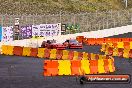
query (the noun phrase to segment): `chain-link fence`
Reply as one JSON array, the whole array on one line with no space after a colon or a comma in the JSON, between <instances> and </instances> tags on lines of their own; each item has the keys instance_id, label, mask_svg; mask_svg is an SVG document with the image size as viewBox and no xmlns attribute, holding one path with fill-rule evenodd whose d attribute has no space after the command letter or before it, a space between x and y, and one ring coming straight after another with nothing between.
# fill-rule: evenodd
<instances>
[{"instance_id":1,"label":"chain-link fence","mask_svg":"<svg viewBox=\"0 0 132 88\"><path fill-rule=\"evenodd\" d=\"M0 24L3 26L13 26L15 23L15 18L20 18L20 26L24 25L41 24L53 23L72 24L79 24L80 26L81 33L82 32L93 31L98 30L111 28L123 26L127 25L132 24L132 9L130 10L113 11L112 10L107 12L103 12L87 13L74 14L70 13L72 14L67 14L60 11L60 13L59 14L45 15L10 15L6 14L4 15L0 15Z\"/></svg>"}]
</instances>

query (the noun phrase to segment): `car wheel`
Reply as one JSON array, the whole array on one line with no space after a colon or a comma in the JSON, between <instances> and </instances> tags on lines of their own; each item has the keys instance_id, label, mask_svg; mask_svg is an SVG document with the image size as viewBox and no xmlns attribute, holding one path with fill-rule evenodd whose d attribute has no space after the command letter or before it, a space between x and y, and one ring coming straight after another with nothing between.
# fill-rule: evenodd
<instances>
[{"instance_id":1,"label":"car wheel","mask_svg":"<svg viewBox=\"0 0 132 88\"><path fill-rule=\"evenodd\" d=\"M80 78L79 82L80 80L80 84L84 84L83 79Z\"/></svg>"},{"instance_id":2,"label":"car wheel","mask_svg":"<svg viewBox=\"0 0 132 88\"><path fill-rule=\"evenodd\" d=\"M70 49L70 46L66 47L69 49Z\"/></svg>"},{"instance_id":3,"label":"car wheel","mask_svg":"<svg viewBox=\"0 0 132 88\"><path fill-rule=\"evenodd\" d=\"M45 48L47 46L45 45L42 47Z\"/></svg>"},{"instance_id":4,"label":"car wheel","mask_svg":"<svg viewBox=\"0 0 132 88\"><path fill-rule=\"evenodd\" d=\"M81 84L87 83L86 82L87 80L85 76L80 77L80 81L79 79L80 83Z\"/></svg>"},{"instance_id":5,"label":"car wheel","mask_svg":"<svg viewBox=\"0 0 132 88\"><path fill-rule=\"evenodd\" d=\"M51 46L51 49L53 49L53 46Z\"/></svg>"}]
</instances>

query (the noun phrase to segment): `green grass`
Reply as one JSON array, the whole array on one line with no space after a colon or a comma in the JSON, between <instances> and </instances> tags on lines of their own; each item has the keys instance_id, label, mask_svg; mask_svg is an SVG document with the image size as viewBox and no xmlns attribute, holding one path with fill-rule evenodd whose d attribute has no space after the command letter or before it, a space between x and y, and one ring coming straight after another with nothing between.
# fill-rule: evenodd
<instances>
[{"instance_id":1,"label":"green grass","mask_svg":"<svg viewBox=\"0 0 132 88\"><path fill-rule=\"evenodd\" d=\"M61 10L67 12L71 12L75 13L82 12L89 12L102 11L113 10L117 10L124 9L125 7L124 3L120 1L124 1L122 0L0 0L0 13L5 14L3 13L14 14L20 14L24 13L31 14L43 14L48 12L51 13L56 13L60 11ZM131 4L132 2L131 0L127 0L129 1L129 8L131 8L132 6Z\"/></svg>"}]
</instances>

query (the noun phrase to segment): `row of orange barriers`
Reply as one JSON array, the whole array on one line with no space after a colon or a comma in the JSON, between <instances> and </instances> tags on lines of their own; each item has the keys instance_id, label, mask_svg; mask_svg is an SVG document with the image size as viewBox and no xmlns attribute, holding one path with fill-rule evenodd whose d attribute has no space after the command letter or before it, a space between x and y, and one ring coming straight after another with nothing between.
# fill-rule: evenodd
<instances>
[{"instance_id":1,"label":"row of orange barriers","mask_svg":"<svg viewBox=\"0 0 132 88\"><path fill-rule=\"evenodd\" d=\"M101 49L102 50L100 51L105 53L105 55L109 55L122 57L127 58L132 58L132 49L128 48L121 48L115 47L111 45L107 44L103 44Z\"/></svg>"},{"instance_id":2,"label":"row of orange barriers","mask_svg":"<svg viewBox=\"0 0 132 88\"><path fill-rule=\"evenodd\" d=\"M88 45L100 45L104 43L110 43L123 42L131 42L132 40L132 38L87 38L83 36L77 36L76 39L80 42L84 43Z\"/></svg>"},{"instance_id":3,"label":"row of orange barriers","mask_svg":"<svg viewBox=\"0 0 132 88\"><path fill-rule=\"evenodd\" d=\"M120 48L127 49L132 49L132 42L117 42L115 43L106 43L102 44L102 47L105 47L106 45L110 47Z\"/></svg>"},{"instance_id":4,"label":"row of orange barriers","mask_svg":"<svg viewBox=\"0 0 132 88\"><path fill-rule=\"evenodd\" d=\"M82 60L81 59L85 60L100 59L107 59L112 58L106 55L101 55L92 53L80 52L75 51L61 50L54 49L40 48L23 47L19 46L13 46L3 45L2 48L2 52L0 53L7 55L12 55L25 56L29 56L43 58L49 58L53 60L61 60L59 59L64 60L68 60L66 59L73 60L80 60L78 59Z\"/></svg>"},{"instance_id":5,"label":"row of orange barriers","mask_svg":"<svg viewBox=\"0 0 132 88\"><path fill-rule=\"evenodd\" d=\"M100 59L107 59L112 58L106 55L103 55L91 53L81 52L74 51L62 50L53 50L55 51L50 54L50 59L53 60L67 60L65 59L74 60L92 60L97 59L95 60Z\"/></svg>"},{"instance_id":6,"label":"row of orange barriers","mask_svg":"<svg viewBox=\"0 0 132 88\"><path fill-rule=\"evenodd\" d=\"M115 71L114 63L114 59L99 59L97 60L45 60L44 63L44 76L51 76L66 75L76 75L91 74L99 74L113 72Z\"/></svg>"},{"instance_id":7,"label":"row of orange barriers","mask_svg":"<svg viewBox=\"0 0 132 88\"><path fill-rule=\"evenodd\" d=\"M11 55L26 56L30 56L42 58L49 58L52 60L46 60L44 63L44 74L45 76L60 75L80 75L82 72L83 69L85 73L83 74L93 74L104 73L113 72L115 71L114 62L114 58L110 56L104 55L95 54L91 53L81 52L74 51L62 50L53 49L41 48L33 48L29 47L13 46L3 45L2 48L2 52L0 53L7 55ZM55 60L58 59L60 60Z\"/></svg>"}]
</instances>

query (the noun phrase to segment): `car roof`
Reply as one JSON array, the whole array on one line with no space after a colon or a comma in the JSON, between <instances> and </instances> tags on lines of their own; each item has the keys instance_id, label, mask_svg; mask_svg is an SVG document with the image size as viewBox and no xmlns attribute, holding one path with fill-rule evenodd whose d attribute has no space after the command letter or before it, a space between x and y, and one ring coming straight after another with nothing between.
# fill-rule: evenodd
<instances>
[{"instance_id":1,"label":"car roof","mask_svg":"<svg viewBox=\"0 0 132 88\"><path fill-rule=\"evenodd\" d=\"M69 40L77 40L75 39L66 39Z\"/></svg>"}]
</instances>

